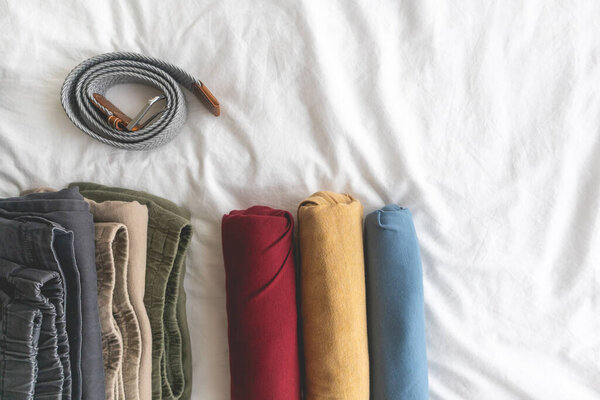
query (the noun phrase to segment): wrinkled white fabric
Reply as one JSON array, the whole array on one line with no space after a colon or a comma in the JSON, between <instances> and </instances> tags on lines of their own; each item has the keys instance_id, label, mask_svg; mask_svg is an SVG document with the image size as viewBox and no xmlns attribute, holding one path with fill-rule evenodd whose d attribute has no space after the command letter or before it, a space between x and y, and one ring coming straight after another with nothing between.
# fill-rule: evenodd
<instances>
[{"instance_id":1,"label":"wrinkled white fabric","mask_svg":"<svg viewBox=\"0 0 600 400\"><path fill-rule=\"evenodd\" d=\"M39 185L61 187L72 181L90 181L142 190L170 199L190 209L195 230L185 279L194 362L193 399L229 399L224 273L219 220L226 212L260 203L294 212L300 200L320 189L352 193L364 204L366 213L393 201L411 209L420 241L423 261L431 399L600 399L600 26L600 3L593 1L461 2L413 1L286 1L240 2L229 0L198 2L45 2L0 2L0 195L9 196ZM59 91L66 74L83 59L108 51L135 51L170 61L201 79L222 103L222 115L217 119L188 94L188 119L182 132L173 142L153 152L127 152L96 142L73 127L61 109ZM134 116L150 92L121 89L114 91L112 101Z\"/></svg>"}]
</instances>

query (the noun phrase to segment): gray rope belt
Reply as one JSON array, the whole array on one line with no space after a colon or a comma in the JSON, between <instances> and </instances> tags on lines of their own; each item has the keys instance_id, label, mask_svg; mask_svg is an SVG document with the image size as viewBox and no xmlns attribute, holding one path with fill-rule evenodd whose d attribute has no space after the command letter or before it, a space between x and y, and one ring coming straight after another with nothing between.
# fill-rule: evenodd
<instances>
[{"instance_id":1,"label":"gray rope belt","mask_svg":"<svg viewBox=\"0 0 600 400\"><path fill-rule=\"evenodd\" d=\"M117 52L102 54L86 60L73 69L64 81L61 91L61 101L66 114L79 129L101 142L123 149L138 150L149 150L165 144L174 138L179 132L186 119L186 102L179 85L192 92L217 117L220 112L220 104L204 84L178 67L154 58L134 53ZM113 86L124 83L137 83L151 86L161 91L162 95L149 100L148 105L134 118L129 117L104 97L106 91ZM164 109L140 122L153 104L160 100L164 100L166 104Z\"/></svg>"}]
</instances>

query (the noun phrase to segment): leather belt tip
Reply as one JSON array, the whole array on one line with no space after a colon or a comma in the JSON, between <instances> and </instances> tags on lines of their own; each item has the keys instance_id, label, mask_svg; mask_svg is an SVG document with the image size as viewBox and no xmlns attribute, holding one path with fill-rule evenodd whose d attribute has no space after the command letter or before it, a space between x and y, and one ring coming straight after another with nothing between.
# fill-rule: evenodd
<instances>
[{"instance_id":1,"label":"leather belt tip","mask_svg":"<svg viewBox=\"0 0 600 400\"><path fill-rule=\"evenodd\" d=\"M193 88L196 95L201 101L208 109L213 115L218 116L220 115L220 103L208 88L200 82L194 84Z\"/></svg>"}]
</instances>

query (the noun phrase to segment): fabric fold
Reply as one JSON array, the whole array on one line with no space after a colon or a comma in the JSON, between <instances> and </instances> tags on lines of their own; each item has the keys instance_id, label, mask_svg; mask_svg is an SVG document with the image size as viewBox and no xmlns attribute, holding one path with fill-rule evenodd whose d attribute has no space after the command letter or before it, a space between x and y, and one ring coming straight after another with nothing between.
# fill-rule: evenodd
<instances>
[{"instance_id":1,"label":"fabric fold","mask_svg":"<svg viewBox=\"0 0 600 400\"><path fill-rule=\"evenodd\" d=\"M366 216L365 222L365 239L369 348L371 371L371 391L373 400L428 400L428 385L422 268L418 242L410 210L394 205L388 205Z\"/></svg>"},{"instance_id":2,"label":"fabric fold","mask_svg":"<svg viewBox=\"0 0 600 400\"><path fill-rule=\"evenodd\" d=\"M144 302L150 322L152 334L152 399L190 399L192 380L191 349L187 320L183 282L185 274L185 257L190 243L192 231L188 211L165 199L147 193L89 183L70 183L69 188L78 187L86 198L99 202L106 201L136 201L148 207L148 226L146 276Z\"/></svg>"},{"instance_id":3,"label":"fabric fold","mask_svg":"<svg viewBox=\"0 0 600 400\"><path fill-rule=\"evenodd\" d=\"M126 229L123 225L116 223L95 223L96 241L96 262L98 286L98 298L100 313L100 320L102 331L103 356L104 362L106 400L125 400L125 391L123 379L123 374L125 354L128 350L126 346L128 332L126 323L121 326L122 318L117 317L122 313L121 306L123 288L122 276L124 272L124 265L127 261L128 238Z\"/></svg>"},{"instance_id":4,"label":"fabric fold","mask_svg":"<svg viewBox=\"0 0 600 400\"><path fill-rule=\"evenodd\" d=\"M96 224L96 244L98 248L98 230L99 224L111 223L120 224L127 230L127 259L115 273L122 273L116 277L116 289L121 298L115 299L115 318L119 327L123 326L127 333L122 336L124 349L122 375L125 396L127 400L148 399L152 396L151 380L152 364L152 337L149 319L143 302L145 289L146 267L146 254L148 215L147 207L137 202L109 201L97 202L87 199ZM123 254L126 249L121 249L119 253ZM120 265L117 261L115 268Z\"/></svg>"},{"instance_id":5,"label":"fabric fold","mask_svg":"<svg viewBox=\"0 0 600 400\"><path fill-rule=\"evenodd\" d=\"M329 192L318 192L303 201L298 207L299 241L301 264L301 309L306 383L305 398L309 400L332 400L336 399L369 400L369 366L367 334L362 218L363 208L359 201L349 195Z\"/></svg>"},{"instance_id":6,"label":"fabric fold","mask_svg":"<svg viewBox=\"0 0 600 400\"><path fill-rule=\"evenodd\" d=\"M231 378L231 400L300 399L300 376L299 367L296 295L296 274L293 250L293 218L290 213L261 206L257 206L241 211L233 211L222 218L222 238L226 275L229 351Z\"/></svg>"},{"instance_id":7,"label":"fabric fold","mask_svg":"<svg viewBox=\"0 0 600 400\"><path fill-rule=\"evenodd\" d=\"M0 257L0 283L15 301L25 304L40 311L42 318L40 328L37 359L37 378L35 382L35 398L54 399L71 399L71 388L68 340L65 321L63 299L64 299L63 284L58 272L24 267ZM17 335L17 331L10 334Z\"/></svg>"},{"instance_id":8,"label":"fabric fold","mask_svg":"<svg viewBox=\"0 0 600 400\"><path fill-rule=\"evenodd\" d=\"M56 224L43 218L34 216L20 216L13 219L0 218L0 279L7 293L22 302L26 302L40 311L42 316L38 357L38 379L35 385L35 394L41 398L70 399L73 391L73 364L78 365L80 355L77 351L81 336L81 318L79 274L75 265L73 250L73 234ZM74 351L70 351L72 346L76 347ZM73 292L72 296L66 295Z\"/></svg>"},{"instance_id":9,"label":"fabric fold","mask_svg":"<svg viewBox=\"0 0 600 400\"><path fill-rule=\"evenodd\" d=\"M42 319L42 314L40 310L27 304L17 302L6 293L0 289L0 398L16 400L34 400L35 386L38 374L37 356Z\"/></svg>"}]
</instances>

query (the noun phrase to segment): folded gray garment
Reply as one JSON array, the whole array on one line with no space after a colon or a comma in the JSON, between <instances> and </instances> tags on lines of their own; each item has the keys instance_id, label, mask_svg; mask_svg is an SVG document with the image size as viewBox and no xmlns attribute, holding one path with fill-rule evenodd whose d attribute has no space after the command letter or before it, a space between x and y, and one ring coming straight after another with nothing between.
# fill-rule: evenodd
<instances>
[{"instance_id":1,"label":"folded gray garment","mask_svg":"<svg viewBox=\"0 0 600 400\"><path fill-rule=\"evenodd\" d=\"M44 393L44 398L53 398L59 383L63 399L70 399L72 392L72 360L79 364L79 352L71 353L71 345L80 346L81 324L79 277L73 255L73 234L53 223L40 217L18 217L13 220L0 217L0 281L8 292L28 301L39 309L43 314L40 349L42 362L39 366L39 383L36 387L36 396L40 393ZM20 266L34 271L43 270L31 277L30 272L19 270ZM51 360L54 354L60 361L60 370ZM74 296L67 296L67 291ZM19 284L17 291L15 283Z\"/></svg>"},{"instance_id":2,"label":"folded gray garment","mask_svg":"<svg viewBox=\"0 0 600 400\"><path fill-rule=\"evenodd\" d=\"M83 398L87 400L105 400L101 334L98 310L93 220L87 204L76 188L72 188L50 193L35 193L24 196L0 200L0 217L11 219L34 217L41 217L60 225L73 233L73 243L71 259L74 251L74 267L79 273L81 290L79 300L81 304L80 337L70 335L76 329L69 329L71 313L67 312L67 323L71 356L72 390L72 397L76 399ZM67 257L68 249L65 242L61 242L58 254L60 265L66 264L71 260ZM70 291L68 277L64 277L67 284L67 301L78 294ZM25 255L31 259L35 259L35 253ZM67 311L71 310L68 302ZM82 347L85 351L81 352Z\"/></svg>"},{"instance_id":3,"label":"folded gray garment","mask_svg":"<svg viewBox=\"0 0 600 400\"><path fill-rule=\"evenodd\" d=\"M0 290L0 324L2 328L0 332L0 399L25 400L34 399L34 387L37 377L37 360L38 347L42 318L42 314L40 310L27 304L16 302L6 293Z\"/></svg>"},{"instance_id":4,"label":"folded gray garment","mask_svg":"<svg viewBox=\"0 0 600 400\"><path fill-rule=\"evenodd\" d=\"M42 315L37 358L34 362L38 372L35 384L35 397L51 400L70 399L71 389L68 340L66 331L64 309L64 292L62 280L58 272L25 267L7 260L0 258L0 283L6 294L15 301L38 309ZM9 333L16 337L26 338L29 333L29 326L19 331L14 330ZM29 366L25 369L29 370Z\"/></svg>"}]
</instances>

